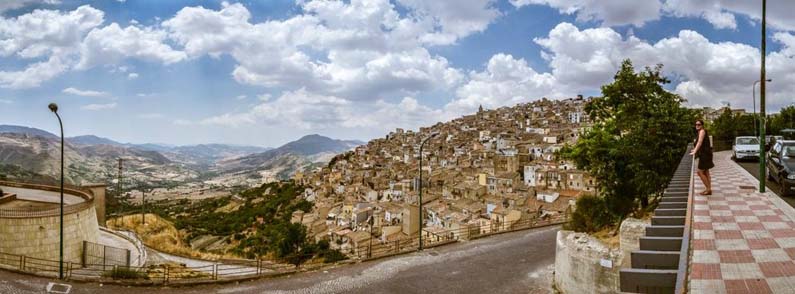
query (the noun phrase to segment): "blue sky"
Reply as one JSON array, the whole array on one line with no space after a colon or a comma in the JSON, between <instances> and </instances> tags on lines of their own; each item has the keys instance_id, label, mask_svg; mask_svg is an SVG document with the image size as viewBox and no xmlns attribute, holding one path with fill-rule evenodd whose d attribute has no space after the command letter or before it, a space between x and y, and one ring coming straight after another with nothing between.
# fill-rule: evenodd
<instances>
[{"instance_id":1,"label":"blue sky","mask_svg":"<svg viewBox=\"0 0 795 294\"><path fill-rule=\"evenodd\" d=\"M751 84L759 77L760 5L714 0L513 0L507 1L473 0L427 1L412 0L308 1L135 1L11 0L0 3L0 124L18 124L54 131L58 124L45 106L50 102L58 102L68 136L93 134L125 142L156 142L174 144L220 143L277 146L306 134L317 133L337 138L367 140L382 136L396 127L415 128L473 112L479 104L489 109L544 98L560 99L578 95L598 95L599 86L609 81L623 58L631 58L638 67L663 63L667 74L675 81L667 88L685 97L693 107L726 105L751 109ZM795 1L770 0L768 4L768 75L775 80L769 86L767 108L773 112L795 101L795 21L787 13L795 10Z\"/></svg>"}]
</instances>

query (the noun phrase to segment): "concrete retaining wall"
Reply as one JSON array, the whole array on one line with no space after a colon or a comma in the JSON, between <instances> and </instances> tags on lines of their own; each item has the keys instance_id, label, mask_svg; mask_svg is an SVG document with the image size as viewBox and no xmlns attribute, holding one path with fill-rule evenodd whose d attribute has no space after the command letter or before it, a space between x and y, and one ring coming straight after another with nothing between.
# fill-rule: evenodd
<instances>
[{"instance_id":1,"label":"concrete retaining wall","mask_svg":"<svg viewBox=\"0 0 795 294\"><path fill-rule=\"evenodd\" d=\"M0 218L0 252L56 261L59 259L59 216L48 216L46 217L16 218ZM92 205L75 213L64 214L64 261L80 262L82 251L83 240L97 243L99 232L96 211Z\"/></svg>"},{"instance_id":2,"label":"concrete retaining wall","mask_svg":"<svg viewBox=\"0 0 795 294\"><path fill-rule=\"evenodd\" d=\"M567 294L592 293L618 293L620 288L619 271L622 263L623 255L620 250L612 250L598 240L583 233L562 230L558 231L556 248L554 282L558 290Z\"/></svg>"},{"instance_id":3,"label":"concrete retaining wall","mask_svg":"<svg viewBox=\"0 0 795 294\"><path fill-rule=\"evenodd\" d=\"M621 266L623 268L631 268L631 252L639 249L639 239L645 235L645 228L650 224L650 220L646 220L646 221L634 218L627 218L622 222L619 233L620 245L620 249L624 257Z\"/></svg>"}]
</instances>

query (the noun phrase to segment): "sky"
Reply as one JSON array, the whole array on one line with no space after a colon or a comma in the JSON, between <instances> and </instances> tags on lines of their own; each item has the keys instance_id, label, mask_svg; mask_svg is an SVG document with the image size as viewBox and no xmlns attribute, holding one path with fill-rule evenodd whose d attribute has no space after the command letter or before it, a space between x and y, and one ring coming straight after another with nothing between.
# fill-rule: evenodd
<instances>
[{"instance_id":1,"label":"sky","mask_svg":"<svg viewBox=\"0 0 795 294\"><path fill-rule=\"evenodd\" d=\"M179 144L223 143L274 147L313 133L344 139L367 140L383 136L395 128L414 129L472 113L480 106L490 109L538 100L598 95L600 86L610 82L623 59L630 58L638 69L659 64L672 82L665 87L685 98L690 107L715 107L752 108L752 84L761 77L761 1L717 0L353 0L190 1L126 0L83 1L65 0L5 0L0 3L0 124L15 124L57 131L57 121L47 108L48 102L58 103L67 136L93 134L123 142ZM772 113L795 102L795 0L768 0L766 65L768 77L766 107Z\"/></svg>"}]
</instances>

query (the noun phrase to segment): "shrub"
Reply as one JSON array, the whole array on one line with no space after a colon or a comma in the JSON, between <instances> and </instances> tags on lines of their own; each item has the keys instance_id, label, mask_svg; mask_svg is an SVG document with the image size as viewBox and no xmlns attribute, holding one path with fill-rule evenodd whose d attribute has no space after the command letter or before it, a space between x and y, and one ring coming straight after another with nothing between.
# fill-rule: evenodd
<instances>
[{"instance_id":1,"label":"shrub","mask_svg":"<svg viewBox=\"0 0 795 294\"><path fill-rule=\"evenodd\" d=\"M597 196L589 195L584 195L577 200L575 210L571 216L570 222L565 225L563 229L572 230L578 232L593 232L597 231L611 223L611 215L608 210L605 200Z\"/></svg>"},{"instance_id":2,"label":"shrub","mask_svg":"<svg viewBox=\"0 0 795 294\"><path fill-rule=\"evenodd\" d=\"M347 259L347 256L339 251L340 250L331 249L333 250L328 250L324 252L322 254L324 258L324 263L331 263Z\"/></svg>"}]
</instances>

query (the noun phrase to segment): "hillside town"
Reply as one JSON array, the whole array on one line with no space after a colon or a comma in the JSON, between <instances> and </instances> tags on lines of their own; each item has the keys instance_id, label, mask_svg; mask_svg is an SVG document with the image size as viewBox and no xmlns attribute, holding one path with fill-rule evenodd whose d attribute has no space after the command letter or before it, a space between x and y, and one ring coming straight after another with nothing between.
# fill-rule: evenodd
<instances>
[{"instance_id":1,"label":"hillside town","mask_svg":"<svg viewBox=\"0 0 795 294\"><path fill-rule=\"evenodd\" d=\"M310 173L296 173L292 179L308 187L302 195L316 206L309 214L297 210L292 221L304 223L316 239L329 239L343 251L350 253L362 244L391 242L416 236L419 229L419 166L422 161L422 182L423 236L433 238L442 232L472 228L483 231L495 226L509 226L517 221L568 213L579 195L595 192L596 182L569 162L560 158L557 153L564 145L575 143L581 130L589 125L583 108L590 98L579 97L562 100L544 100L491 110L481 109L476 113L415 131L396 129L385 137L373 140L333 159L328 166ZM428 142L421 147L424 138Z\"/></svg>"}]
</instances>

